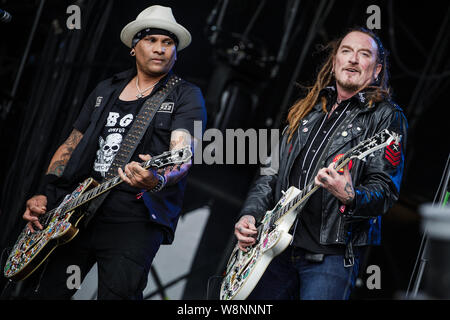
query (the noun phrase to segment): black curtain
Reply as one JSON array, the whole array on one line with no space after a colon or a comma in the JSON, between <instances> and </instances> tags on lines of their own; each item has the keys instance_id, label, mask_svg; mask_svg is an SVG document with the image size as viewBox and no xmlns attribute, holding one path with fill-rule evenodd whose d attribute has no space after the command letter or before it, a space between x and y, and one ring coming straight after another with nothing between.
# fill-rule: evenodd
<instances>
[{"instance_id":1,"label":"black curtain","mask_svg":"<svg viewBox=\"0 0 450 320\"><path fill-rule=\"evenodd\" d=\"M0 244L3 255L2 266L9 248L13 245L16 238L25 223L22 219L26 200L34 194L44 175L51 156L72 130L72 124L78 115L84 99L91 89L92 83L104 75L105 65L95 64L97 54L114 2L113 0L77 2L82 12L82 29L74 31L66 28L66 16L42 17L50 23L41 23L41 27L48 30L44 43L39 43L40 39L34 39L33 45L42 47L38 55L30 54L23 77L24 87L19 87L17 98L13 101L11 113L2 122L1 139L10 152L2 158L3 173L0 193L0 223L1 227ZM8 123L12 118L16 119L14 128L9 128ZM66 7L71 4L66 1L58 5ZM49 2L45 7L55 7L54 3ZM114 53L109 57L113 59Z\"/></svg>"}]
</instances>

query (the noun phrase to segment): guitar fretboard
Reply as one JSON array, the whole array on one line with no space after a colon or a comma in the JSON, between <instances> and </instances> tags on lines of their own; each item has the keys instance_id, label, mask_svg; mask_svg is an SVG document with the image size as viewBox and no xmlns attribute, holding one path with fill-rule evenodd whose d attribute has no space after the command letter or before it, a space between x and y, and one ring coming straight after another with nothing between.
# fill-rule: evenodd
<instances>
[{"instance_id":1,"label":"guitar fretboard","mask_svg":"<svg viewBox=\"0 0 450 320\"><path fill-rule=\"evenodd\" d=\"M390 132L386 129L385 129L374 136L373 137L361 142L361 143L347 151L344 155L335 162L335 167L336 171L341 169L353 158L361 159L379 149L384 147L395 140L396 142L400 141L401 136L395 133ZM283 206L274 211L271 216L269 223L272 225L288 212L297 208L308 200L320 187L316 185L313 178L305 188L301 190L297 196L296 196ZM258 228L258 229L263 227L262 223Z\"/></svg>"},{"instance_id":2,"label":"guitar fretboard","mask_svg":"<svg viewBox=\"0 0 450 320\"><path fill-rule=\"evenodd\" d=\"M76 208L85 204L102 194L115 187L123 182L119 175L109 179L97 186L85 192L77 198L67 202L62 207L58 207L52 210L47 212L39 217L40 222L44 228L48 224L51 217L52 217L56 210L60 210L61 213L69 212ZM180 164L188 160L192 155L189 146L175 151L168 151L158 156L154 157L149 160L139 164L139 165L145 169L152 167L159 168L174 164Z\"/></svg>"},{"instance_id":3,"label":"guitar fretboard","mask_svg":"<svg viewBox=\"0 0 450 320\"><path fill-rule=\"evenodd\" d=\"M320 187L314 184L316 183L312 179L305 188L300 191L298 195L293 198L287 203L283 206L274 212L271 217L269 222L271 226L289 211L297 208L301 205L305 203ZM348 152L342 157L336 161L335 165L335 169L338 170L342 169L350 160L352 158L344 158L346 154L352 153L353 149Z\"/></svg>"}]
</instances>

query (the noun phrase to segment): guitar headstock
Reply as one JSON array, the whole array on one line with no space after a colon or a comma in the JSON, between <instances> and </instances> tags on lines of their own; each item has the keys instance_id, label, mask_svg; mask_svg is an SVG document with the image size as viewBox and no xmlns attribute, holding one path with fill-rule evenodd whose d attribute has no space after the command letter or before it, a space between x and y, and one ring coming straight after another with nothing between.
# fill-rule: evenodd
<instances>
[{"instance_id":1,"label":"guitar headstock","mask_svg":"<svg viewBox=\"0 0 450 320\"><path fill-rule=\"evenodd\" d=\"M394 132L385 129L372 137L362 142L348 152L347 158L356 158L362 160L368 155L372 153L393 143L395 144L399 144L402 136Z\"/></svg>"},{"instance_id":2,"label":"guitar headstock","mask_svg":"<svg viewBox=\"0 0 450 320\"><path fill-rule=\"evenodd\" d=\"M191 159L192 155L191 147L189 146L182 147L184 148L173 150L167 151L157 156L152 158L143 164L144 167L149 168L147 167L161 168L169 166L180 165L187 162Z\"/></svg>"}]
</instances>

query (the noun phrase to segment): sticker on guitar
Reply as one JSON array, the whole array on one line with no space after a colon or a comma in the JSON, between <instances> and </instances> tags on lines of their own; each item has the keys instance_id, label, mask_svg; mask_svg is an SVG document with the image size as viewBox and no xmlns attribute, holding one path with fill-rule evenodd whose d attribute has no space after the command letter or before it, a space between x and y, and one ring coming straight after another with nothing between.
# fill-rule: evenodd
<instances>
[{"instance_id":1,"label":"sticker on guitar","mask_svg":"<svg viewBox=\"0 0 450 320\"><path fill-rule=\"evenodd\" d=\"M55 208L38 217L43 229L31 232L27 226L23 229L11 251L4 267L4 274L6 278L13 280L22 280L26 278L36 270L48 257L53 251L57 247L72 240L78 233L78 223L84 218L86 206L90 201L123 182L118 175L100 184L90 177L84 181L71 193L65 196L64 200ZM172 166L177 166L190 160L192 156L190 145L180 149L165 152L141 164L142 168L148 168L152 167L157 169Z\"/></svg>"},{"instance_id":2,"label":"sticker on guitar","mask_svg":"<svg viewBox=\"0 0 450 320\"><path fill-rule=\"evenodd\" d=\"M220 300L241 300L246 298L251 293L271 261L279 254L286 249L291 242L292 236L289 232L299 213L300 214L304 205L309 198L320 187L314 184L314 179L302 190L292 187L286 191L273 209L266 212L261 221L257 226L258 233L256 243L252 246L247 248L247 252L241 251L237 244L234 248L228 261L221 287L220 294ZM335 159L335 168L338 172L353 159L363 160L369 155L378 150L388 146L394 150L392 145L399 146L401 136L386 129L374 136L362 142L342 155Z\"/></svg>"}]
</instances>

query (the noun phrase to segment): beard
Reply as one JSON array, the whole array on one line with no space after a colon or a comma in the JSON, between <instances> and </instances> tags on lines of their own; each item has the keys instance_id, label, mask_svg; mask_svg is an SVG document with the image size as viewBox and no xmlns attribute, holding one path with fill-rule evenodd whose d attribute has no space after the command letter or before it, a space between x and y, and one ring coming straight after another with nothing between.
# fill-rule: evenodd
<instances>
[{"instance_id":1,"label":"beard","mask_svg":"<svg viewBox=\"0 0 450 320\"><path fill-rule=\"evenodd\" d=\"M355 92L359 91L361 87L360 85L353 83L349 82L351 81L345 82L341 81L340 79L336 79L336 81L339 85L340 86L344 89L348 91Z\"/></svg>"}]
</instances>

